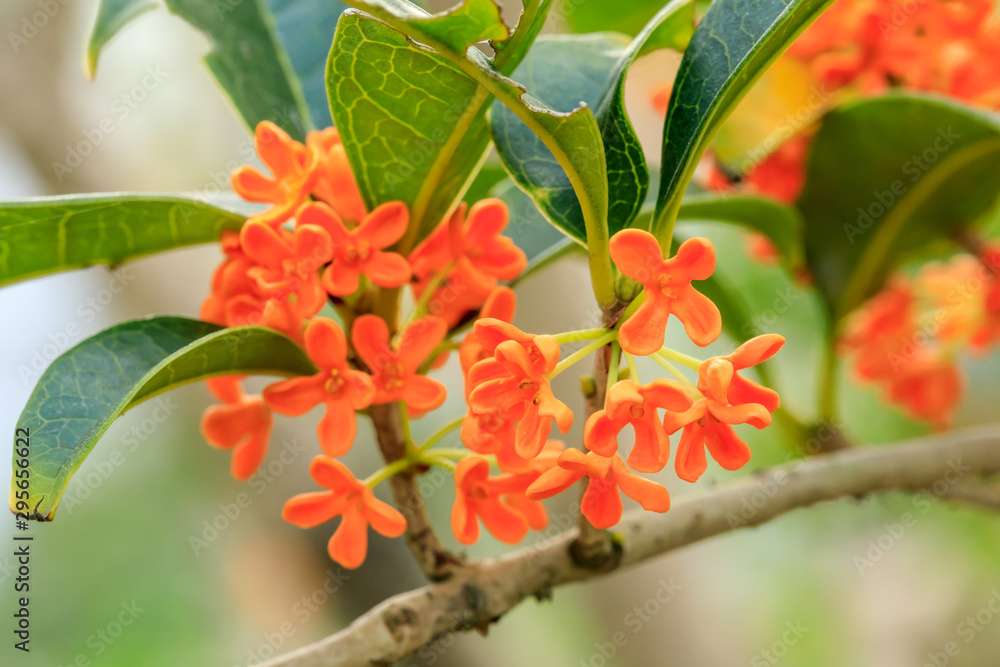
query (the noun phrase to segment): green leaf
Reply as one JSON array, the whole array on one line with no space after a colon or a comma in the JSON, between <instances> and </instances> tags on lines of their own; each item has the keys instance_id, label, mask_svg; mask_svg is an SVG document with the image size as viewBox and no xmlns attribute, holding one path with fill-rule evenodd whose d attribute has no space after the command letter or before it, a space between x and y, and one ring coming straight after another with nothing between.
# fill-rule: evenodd
<instances>
[{"instance_id":1,"label":"green leaf","mask_svg":"<svg viewBox=\"0 0 1000 667\"><path fill-rule=\"evenodd\" d=\"M295 139L303 140L310 126L310 117L301 86L280 40L276 24L265 0L242 0L235 2L220 0L164 0L167 8L204 34L211 41L212 49L205 57L205 62L242 119L251 130L262 120L271 120L288 132ZM103 0L88 50L88 65L92 76L100 51L115 32L141 13L140 7L131 4L123 6L121 0ZM324 51L330 42L321 43ZM298 38L292 33L288 41Z\"/></svg>"},{"instance_id":2,"label":"green leaf","mask_svg":"<svg viewBox=\"0 0 1000 667\"><path fill-rule=\"evenodd\" d=\"M590 33L612 31L632 36L637 35L664 5L664 0L631 0L625 5L614 2L599 1L562 0L563 7L562 12L570 29L577 33Z\"/></svg>"},{"instance_id":3,"label":"green leaf","mask_svg":"<svg viewBox=\"0 0 1000 667\"><path fill-rule=\"evenodd\" d=\"M300 83L304 99L307 105L313 128L324 128L333 125L326 88L326 64L338 20L348 6L337 0L265 0L276 22L279 41L287 54L292 67Z\"/></svg>"},{"instance_id":4,"label":"green leaf","mask_svg":"<svg viewBox=\"0 0 1000 667\"><path fill-rule=\"evenodd\" d=\"M460 53L481 40L506 40L510 33L502 19L499 8L493 0L465 0L455 8L438 14L431 15L407 0L370 0L366 2L352 2L348 3L387 23L402 20L426 40L455 53Z\"/></svg>"},{"instance_id":5,"label":"green leaf","mask_svg":"<svg viewBox=\"0 0 1000 667\"><path fill-rule=\"evenodd\" d=\"M693 30L693 3L689 0L670 2L631 44L621 35L605 34L540 38L513 75L525 84L529 92L554 109L573 109L583 101L595 109L607 163L609 201L608 232L612 234L628 226L639 211L648 189L649 175L643 151L626 112L624 102L625 79L630 66L639 55L660 48L683 49ZM586 239L586 225L581 208L569 178L540 138L510 110L496 102L491 113L491 125L499 155L516 182L532 196L546 216L570 235L582 241Z\"/></svg>"},{"instance_id":6,"label":"green leaf","mask_svg":"<svg viewBox=\"0 0 1000 667\"><path fill-rule=\"evenodd\" d=\"M16 425L30 434L28 506L30 518L45 521L51 520L69 481L104 432L119 415L143 401L183 384L211 377L237 374L306 375L318 372L306 353L295 342L272 330L259 327L222 328L201 321L175 317L160 317L123 323L88 338L56 359L43 373ZM16 512L16 484L11 484L10 507Z\"/></svg>"},{"instance_id":7,"label":"green leaf","mask_svg":"<svg viewBox=\"0 0 1000 667\"><path fill-rule=\"evenodd\" d=\"M832 0L715 0L699 23L681 62L664 126L661 181L652 231L666 244L687 186L698 162L719 126L766 68L788 47L797 35L825 10Z\"/></svg>"},{"instance_id":8,"label":"green leaf","mask_svg":"<svg viewBox=\"0 0 1000 667\"><path fill-rule=\"evenodd\" d=\"M797 209L773 200L761 197L744 195L725 196L707 195L687 196L683 201L678 216L678 222L716 221L741 225L765 235L792 266L800 266L803 260L801 256L803 228L802 219Z\"/></svg>"},{"instance_id":9,"label":"green leaf","mask_svg":"<svg viewBox=\"0 0 1000 667\"><path fill-rule=\"evenodd\" d=\"M97 63L100 53L110 40L128 23L156 6L155 0L101 0L98 11L98 15L87 47L86 60L87 73L92 79L96 73Z\"/></svg>"},{"instance_id":10,"label":"green leaf","mask_svg":"<svg viewBox=\"0 0 1000 667\"><path fill-rule=\"evenodd\" d=\"M8 201L0 203L0 286L31 277L100 264L114 266L137 257L184 246L217 241L223 230L239 230L245 220L243 216L193 200L163 196L115 194L107 195L70 196Z\"/></svg>"},{"instance_id":11,"label":"green leaf","mask_svg":"<svg viewBox=\"0 0 1000 667\"><path fill-rule=\"evenodd\" d=\"M831 312L838 318L845 316L881 287L889 273L911 252L950 235L977 221L990 209L997 196L1000 179L1000 117L996 113L971 109L946 99L909 95L894 95L852 103L829 113L812 141L805 186L797 204L806 222L805 241L807 262Z\"/></svg>"},{"instance_id":12,"label":"green leaf","mask_svg":"<svg viewBox=\"0 0 1000 667\"><path fill-rule=\"evenodd\" d=\"M613 272L607 250L607 214L608 200L606 166L600 128L590 108L583 104L568 114L554 111L527 94L523 86L502 75L478 49L472 48L459 52L450 47L422 24L413 22L412 15L406 16L386 10L385 5L399 5L416 9L402 0L385 0L381 2L366 2L358 0L346 0L351 6L376 14L389 25L412 39L425 44L436 51L508 107L539 136L567 174L583 210L586 223L591 277L595 295L600 305L609 305L615 301L613 290Z\"/></svg>"},{"instance_id":13,"label":"green leaf","mask_svg":"<svg viewBox=\"0 0 1000 667\"><path fill-rule=\"evenodd\" d=\"M489 147L489 134L485 118L487 91L442 57L413 45L403 34L378 21L351 10L340 20L328 63L327 78L330 106L366 205L371 208L388 201L403 200L411 209L411 231L404 245L411 246L440 222L465 188Z\"/></svg>"}]
</instances>

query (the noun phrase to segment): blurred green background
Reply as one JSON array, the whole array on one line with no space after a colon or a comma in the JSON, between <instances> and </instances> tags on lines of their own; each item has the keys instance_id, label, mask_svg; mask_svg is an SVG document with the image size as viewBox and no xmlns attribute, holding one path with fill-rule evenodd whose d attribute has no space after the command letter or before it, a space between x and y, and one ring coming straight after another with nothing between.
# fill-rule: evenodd
<instances>
[{"instance_id":1,"label":"blurred green background","mask_svg":"<svg viewBox=\"0 0 1000 667\"><path fill-rule=\"evenodd\" d=\"M316 449L314 414L295 420L279 418L266 467L247 485L228 476L228 454L209 449L198 433L199 417L210 398L202 386L191 386L133 410L107 433L70 486L54 524L32 525L31 653L13 651L14 577L12 519L0 527L1 664L31 667L84 666L249 665L333 633L381 599L422 583L403 543L373 536L369 559L358 572L345 571L327 559L324 546L333 526L303 531L279 521L280 507L290 495L314 488L305 470ZM911 667L995 665L1000 654L1000 622L986 606L1000 588L1000 520L986 512L895 494L863 501L844 501L794 513L764 527L716 538L606 579L557 590L552 602L525 602L485 636L444 637L403 665L544 665L553 667L750 665ZM0 196L5 198L99 191L194 192L209 194L227 187L228 172L248 159L251 143L199 61L208 48L202 36L162 10L145 15L111 45L92 84L82 75L82 49L97 8L93 1L7 0L0 7L0 118ZM209 246L138 261L125 267L119 291L104 268L53 276L0 290L0 427L11 434L40 369L65 348L118 321L153 314L196 315L220 253ZM780 332L789 339L776 364L784 401L809 416L818 357L818 308L779 273L747 260L740 233L716 226L704 229L719 246L721 271L747 293L761 330ZM548 269L519 288L518 326L538 332L564 330L595 316L584 265L573 258ZM844 390L842 427L866 443L886 442L922 432L868 390ZM995 421L1000 384L1000 356L966 362L969 387L956 426ZM656 144L660 120L648 102L649 86L669 79L677 57L663 54L639 62L629 85L629 107L645 141ZM758 468L787 460L793 445L776 429L745 432ZM444 475L431 475L423 483L434 518L445 534L453 489ZM660 476L676 499L738 475L711 469L697 486L678 481L668 469ZM92 135L106 118L113 124L75 168L63 170L69 147ZM363 430L349 458L352 468L365 475L376 466L370 434ZM57 9L24 43L15 39L43 4ZM459 412L452 404L415 426L419 438ZM556 392L580 409L575 377L562 376ZM468 552L477 557L505 550L487 537ZM460 374L450 365L440 377L458 392ZM552 517L566 521L567 505L553 502ZM951 640L961 648L957 657L940 654ZM604 0L573 2L583 14ZM569 442L579 440L583 421L579 414ZM896 525L907 512L916 519L901 532ZM661 589L675 591L666 604L656 600ZM9 460L11 439L3 438L2 459ZM652 3L634 1L636 14ZM0 486L10 481L4 464Z\"/></svg>"}]
</instances>

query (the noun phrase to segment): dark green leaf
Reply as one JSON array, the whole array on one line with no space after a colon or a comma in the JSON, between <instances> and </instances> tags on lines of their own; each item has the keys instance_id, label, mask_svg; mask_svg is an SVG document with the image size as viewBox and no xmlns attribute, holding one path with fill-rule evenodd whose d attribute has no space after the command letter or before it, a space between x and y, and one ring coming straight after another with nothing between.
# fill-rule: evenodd
<instances>
[{"instance_id":1,"label":"dark green leaf","mask_svg":"<svg viewBox=\"0 0 1000 667\"><path fill-rule=\"evenodd\" d=\"M96 74L97 62L101 51L107 44L125 25L144 13L156 6L155 0L101 0L95 25L87 48L86 63L89 76L93 78Z\"/></svg>"},{"instance_id":2,"label":"dark green leaf","mask_svg":"<svg viewBox=\"0 0 1000 667\"><path fill-rule=\"evenodd\" d=\"M793 266L799 266L802 261L801 255L803 226L800 214L797 209L767 198L740 195L734 196L699 195L685 197L678 216L678 222L717 221L741 225L761 233L768 237L785 259Z\"/></svg>"},{"instance_id":3,"label":"dark green leaf","mask_svg":"<svg viewBox=\"0 0 1000 667\"><path fill-rule=\"evenodd\" d=\"M16 425L30 434L28 514L36 520L51 520L67 484L103 433L120 414L149 398L179 385L216 376L238 374L257 374L291 376L316 373L315 365L295 342L272 330L256 327L222 329L206 322L174 317L162 317L123 323L85 340L56 359L42 375ZM16 511L16 486L12 485L10 501L12 511Z\"/></svg>"},{"instance_id":4,"label":"dark green leaf","mask_svg":"<svg viewBox=\"0 0 1000 667\"><path fill-rule=\"evenodd\" d=\"M217 241L224 229L239 230L245 220L243 216L196 201L173 197L117 194L90 196L72 196L0 202L0 285L40 275L99 264L113 266L137 257L189 245Z\"/></svg>"},{"instance_id":5,"label":"dark green leaf","mask_svg":"<svg viewBox=\"0 0 1000 667\"><path fill-rule=\"evenodd\" d=\"M828 115L814 138L807 167L806 184L797 204L806 222L805 239L807 262L831 312L841 318L880 288L889 272L910 252L952 234L982 217L996 199L1000 177L1000 116L992 112L978 111L941 98L897 95L865 100L842 107Z\"/></svg>"},{"instance_id":6,"label":"dark green leaf","mask_svg":"<svg viewBox=\"0 0 1000 667\"><path fill-rule=\"evenodd\" d=\"M550 37L539 39L514 74L515 78L526 85L530 93L554 109L573 109L583 100L595 110L606 157L609 195L608 221L609 235L629 225L639 211L648 189L649 175L643 152L626 112L624 102L625 79L630 66L640 54L660 48L683 49L693 30L693 2L681 1L669 4L634 41L628 43L622 35L607 34ZM496 102L491 113L491 124L498 152L516 182L530 194L548 218L577 239L585 240L586 232L582 211L569 178L539 137L510 110Z\"/></svg>"},{"instance_id":7,"label":"dark green leaf","mask_svg":"<svg viewBox=\"0 0 1000 667\"><path fill-rule=\"evenodd\" d=\"M699 23L680 65L664 127L661 181L652 231L662 238L668 237L688 183L700 158L721 123L772 61L779 56L808 24L820 15L832 0L715 0Z\"/></svg>"},{"instance_id":8,"label":"dark green leaf","mask_svg":"<svg viewBox=\"0 0 1000 667\"><path fill-rule=\"evenodd\" d=\"M168 9L205 34L212 43L212 51L205 56L205 62L243 120L251 130L262 120L271 120L283 128L294 138L303 140L310 125L309 111L304 98L302 87L280 41L276 24L264 0L242 0L238 2L195 0L164 0ZM93 72L100 51L115 32L141 13L142 7L135 5L121 6L121 0L103 0L88 50L88 62ZM320 44L323 50L328 48L329 40ZM303 63L316 56L300 58ZM293 33L288 40L297 39Z\"/></svg>"},{"instance_id":9,"label":"dark green leaf","mask_svg":"<svg viewBox=\"0 0 1000 667\"><path fill-rule=\"evenodd\" d=\"M326 90L326 64L339 17L348 7L337 0L265 0L276 22L279 40L301 85L303 95L311 117L311 127L324 128L333 125Z\"/></svg>"}]
</instances>

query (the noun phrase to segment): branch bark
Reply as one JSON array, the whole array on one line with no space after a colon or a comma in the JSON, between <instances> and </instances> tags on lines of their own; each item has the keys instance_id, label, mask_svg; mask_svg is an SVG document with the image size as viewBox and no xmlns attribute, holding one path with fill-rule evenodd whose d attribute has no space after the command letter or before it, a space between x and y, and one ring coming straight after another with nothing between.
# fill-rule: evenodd
<instances>
[{"instance_id":1,"label":"branch bark","mask_svg":"<svg viewBox=\"0 0 1000 667\"><path fill-rule=\"evenodd\" d=\"M831 500L893 490L927 491L939 497L978 476L1000 473L1000 426L970 429L888 445L853 449L784 465L714 489L699 497L679 502L664 515L633 511L626 514L614 531L620 535L622 553L614 569L629 566L684 546L743 527L759 525L795 509ZM456 572L450 579L390 598L353 622L349 627L326 639L266 663L265 667L339 667L392 664L443 635L486 627L527 597L548 598L556 586L600 576L605 573L581 567L569 552L578 532L574 529L536 545L497 558L469 564Z\"/></svg>"},{"instance_id":2,"label":"branch bark","mask_svg":"<svg viewBox=\"0 0 1000 667\"><path fill-rule=\"evenodd\" d=\"M448 577L463 561L448 551L441 544L427 515L423 500L418 490L413 472L395 474L389 481L396 505L407 521L406 541L420 567L431 580L440 580ZM370 413L380 450L386 463L391 463L406 456L406 442L399 405L395 403L370 406Z\"/></svg>"}]
</instances>

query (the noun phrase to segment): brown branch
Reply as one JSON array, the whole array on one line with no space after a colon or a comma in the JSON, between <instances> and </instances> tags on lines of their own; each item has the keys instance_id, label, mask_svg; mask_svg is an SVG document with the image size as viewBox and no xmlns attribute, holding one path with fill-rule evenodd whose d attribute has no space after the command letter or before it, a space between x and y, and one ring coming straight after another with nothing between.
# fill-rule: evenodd
<instances>
[{"instance_id":1,"label":"brown branch","mask_svg":"<svg viewBox=\"0 0 1000 667\"><path fill-rule=\"evenodd\" d=\"M781 466L717 488L701 496L679 502L665 515L629 511L615 530L620 535L622 554L617 567L629 566L670 551L739 528L759 525L793 510L831 500L894 490L921 491L941 495L977 476L1000 473L1000 427L992 426L960 431L888 445L852 449ZM601 576L600 572L580 567L569 552L578 531L571 530L544 542L497 558L471 564L457 571L450 579L390 598L353 622L348 628L326 639L266 663L265 667L329 667L392 664L443 635L487 626L527 597L547 598L555 586Z\"/></svg>"},{"instance_id":2,"label":"brown branch","mask_svg":"<svg viewBox=\"0 0 1000 667\"><path fill-rule=\"evenodd\" d=\"M429 578L436 581L447 578L462 561L442 546L427 515L423 500L417 488L414 472L395 474L389 481L396 505L407 521L406 541L420 567ZM383 458L387 464L406 457L406 442L399 405L395 403L372 405L369 410Z\"/></svg>"}]
</instances>

